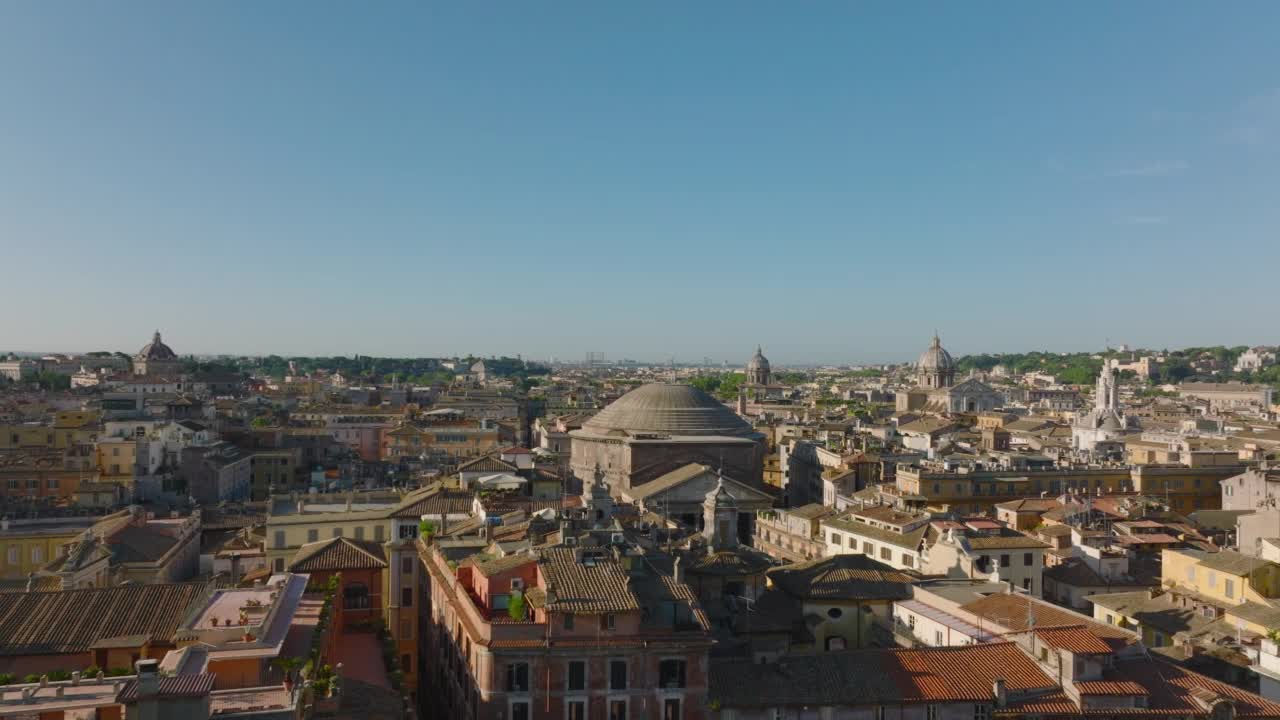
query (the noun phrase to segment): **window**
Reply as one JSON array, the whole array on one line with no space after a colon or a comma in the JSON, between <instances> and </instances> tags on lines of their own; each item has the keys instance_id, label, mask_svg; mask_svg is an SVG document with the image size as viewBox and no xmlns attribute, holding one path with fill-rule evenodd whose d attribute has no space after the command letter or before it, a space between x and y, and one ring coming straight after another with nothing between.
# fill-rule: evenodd
<instances>
[{"instance_id":1,"label":"window","mask_svg":"<svg viewBox=\"0 0 1280 720\"><path fill-rule=\"evenodd\" d=\"M530 703L523 701L511 702L511 720L530 720Z\"/></svg>"},{"instance_id":2,"label":"window","mask_svg":"<svg viewBox=\"0 0 1280 720\"><path fill-rule=\"evenodd\" d=\"M1000 567L1010 567L1011 563L1011 559L1009 554L1002 554L1000 557Z\"/></svg>"},{"instance_id":3,"label":"window","mask_svg":"<svg viewBox=\"0 0 1280 720\"><path fill-rule=\"evenodd\" d=\"M312 543L318 541L319 537L319 533L318 529L312 528L307 531L307 542Z\"/></svg>"},{"instance_id":4,"label":"window","mask_svg":"<svg viewBox=\"0 0 1280 720\"><path fill-rule=\"evenodd\" d=\"M681 698L665 698L663 701L663 711L662 720L678 720L682 717L681 712Z\"/></svg>"},{"instance_id":5,"label":"window","mask_svg":"<svg viewBox=\"0 0 1280 720\"><path fill-rule=\"evenodd\" d=\"M566 720L586 720L586 701L576 699L567 701Z\"/></svg>"},{"instance_id":6,"label":"window","mask_svg":"<svg viewBox=\"0 0 1280 720\"><path fill-rule=\"evenodd\" d=\"M341 538L343 535L343 527L335 527L332 531L332 538Z\"/></svg>"},{"instance_id":7,"label":"window","mask_svg":"<svg viewBox=\"0 0 1280 720\"><path fill-rule=\"evenodd\" d=\"M399 539L409 539L416 538L418 534L416 525L401 525L398 530Z\"/></svg>"},{"instance_id":8,"label":"window","mask_svg":"<svg viewBox=\"0 0 1280 720\"><path fill-rule=\"evenodd\" d=\"M401 590L401 606L407 608L413 606L413 588L409 587L403 587Z\"/></svg>"},{"instance_id":9,"label":"window","mask_svg":"<svg viewBox=\"0 0 1280 720\"><path fill-rule=\"evenodd\" d=\"M1210 588L1216 588L1216 583L1217 577L1215 571L1210 571L1208 574L1207 583Z\"/></svg>"},{"instance_id":10,"label":"window","mask_svg":"<svg viewBox=\"0 0 1280 720\"><path fill-rule=\"evenodd\" d=\"M1187 566L1186 573L1186 578L1188 583L1195 584L1195 565Z\"/></svg>"},{"instance_id":11,"label":"window","mask_svg":"<svg viewBox=\"0 0 1280 720\"><path fill-rule=\"evenodd\" d=\"M1033 557L1033 553L1028 552L1023 554L1023 562L1024 566L1032 566L1034 563Z\"/></svg>"},{"instance_id":12,"label":"window","mask_svg":"<svg viewBox=\"0 0 1280 720\"><path fill-rule=\"evenodd\" d=\"M518 662L516 663L509 663L507 667L506 690L509 692L529 692L529 664L524 662Z\"/></svg>"},{"instance_id":13,"label":"window","mask_svg":"<svg viewBox=\"0 0 1280 720\"><path fill-rule=\"evenodd\" d=\"M944 633L940 630L935 630L935 639L934 645L939 647L944 645Z\"/></svg>"},{"instance_id":14,"label":"window","mask_svg":"<svg viewBox=\"0 0 1280 720\"><path fill-rule=\"evenodd\" d=\"M606 614L601 616L600 625L601 630L606 630L611 631L616 629L616 617L612 614Z\"/></svg>"},{"instance_id":15,"label":"window","mask_svg":"<svg viewBox=\"0 0 1280 720\"><path fill-rule=\"evenodd\" d=\"M31 549L31 559L33 563L43 563L43 548L39 546L33 546Z\"/></svg>"},{"instance_id":16,"label":"window","mask_svg":"<svg viewBox=\"0 0 1280 720\"><path fill-rule=\"evenodd\" d=\"M880 551L880 558L883 560L891 560L892 556L892 549L887 546L881 546Z\"/></svg>"},{"instance_id":17,"label":"window","mask_svg":"<svg viewBox=\"0 0 1280 720\"><path fill-rule=\"evenodd\" d=\"M863 553L870 556L874 556L874 547L872 543L864 540L863 543Z\"/></svg>"},{"instance_id":18,"label":"window","mask_svg":"<svg viewBox=\"0 0 1280 720\"><path fill-rule=\"evenodd\" d=\"M847 536L847 544L850 549L855 549L856 551L857 546L857 542L856 538L852 536Z\"/></svg>"},{"instance_id":19,"label":"window","mask_svg":"<svg viewBox=\"0 0 1280 720\"><path fill-rule=\"evenodd\" d=\"M1107 614L1105 620L1108 625L1115 625L1115 617L1111 614Z\"/></svg>"},{"instance_id":20,"label":"window","mask_svg":"<svg viewBox=\"0 0 1280 720\"><path fill-rule=\"evenodd\" d=\"M375 532L374 534L375 540L380 542L385 539L385 528L381 525L377 525L375 528Z\"/></svg>"},{"instance_id":21,"label":"window","mask_svg":"<svg viewBox=\"0 0 1280 720\"><path fill-rule=\"evenodd\" d=\"M409 556L401 557L401 570L402 574L412 574L414 570L414 558Z\"/></svg>"},{"instance_id":22,"label":"window","mask_svg":"<svg viewBox=\"0 0 1280 720\"><path fill-rule=\"evenodd\" d=\"M904 567L909 568L914 568L914 557L906 552L903 552L901 558L901 563Z\"/></svg>"},{"instance_id":23,"label":"window","mask_svg":"<svg viewBox=\"0 0 1280 720\"><path fill-rule=\"evenodd\" d=\"M608 704L609 710L608 720L627 720L627 701L624 699L611 699Z\"/></svg>"},{"instance_id":24,"label":"window","mask_svg":"<svg viewBox=\"0 0 1280 720\"><path fill-rule=\"evenodd\" d=\"M274 572L279 573L284 571L284 558L277 558L274 562Z\"/></svg>"},{"instance_id":25,"label":"window","mask_svg":"<svg viewBox=\"0 0 1280 720\"><path fill-rule=\"evenodd\" d=\"M362 526L357 526L355 529L355 540L363 540L365 536L365 528Z\"/></svg>"},{"instance_id":26,"label":"window","mask_svg":"<svg viewBox=\"0 0 1280 720\"><path fill-rule=\"evenodd\" d=\"M8 558L8 564L13 565L17 565L20 561L20 548L16 545L10 545L7 552Z\"/></svg>"},{"instance_id":27,"label":"window","mask_svg":"<svg viewBox=\"0 0 1280 720\"><path fill-rule=\"evenodd\" d=\"M659 662L659 674L660 688L667 689L686 688L686 661L682 659L666 659Z\"/></svg>"},{"instance_id":28,"label":"window","mask_svg":"<svg viewBox=\"0 0 1280 720\"><path fill-rule=\"evenodd\" d=\"M574 660L568 662L566 677L566 689L572 691L580 691L586 689L586 661L580 660Z\"/></svg>"},{"instance_id":29,"label":"window","mask_svg":"<svg viewBox=\"0 0 1280 720\"><path fill-rule=\"evenodd\" d=\"M1234 598L1234 581L1229 578L1224 578L1224 593L1227 598Z\"/></svg>"},{"instance_id":30,"label":"window","mask_svg":"<svg viewBox=\"0 0 1280 720\"><path fill-rule=\"evenodd\" d=\"M567 631L572 631L574 628L574 618L575 616L571 613L565 613L563 616L563 629Z\"/></svg>"},{"instance_id":31,"label":"window","mask_svg":"<svg viewBox=\"0 0 1280 720\"><path fill-rule=\"evenodd\" d=\"M1159 632L1153 632L1153 645L1156 647L1161 647L1165 644L1163 634Z\"/></svg>"},{"instance_id":32,"label":"window","mask_svg":"<svg viewBox=\"0 0 1280 720\"><path fill-rule=\"evenodd\" d=\"M343 607L348 610L369 609L370 605L370 600L368 587L362 583L350 583L343 588Z\"/></svg>"},{"instance_id":33,"label":"window","mask_svg":"<svg viewBox=\"0 0 1280 720\"><path fill-rule=\"evenodd\" d=\"M49 478L47 481L47 489L54 490L58 489L59 483L57 478Z\"/></svg>"},{"instance_id":34,"label":"window","mask_svg":"<svg viewBox=\"0 0 1280 720\"><path fill-rule=\"evenodd\" d=\"M840 545L840 535L835 532L831 532L831 543L838 546Z\"/></svg>"},{"instance_id":35,"label":"window","mask_svg":"<svg viewBox=\"0 0 1280 720\"><path fill-rule=\"evenodd\" d=\"M939 720L939 706L935 704L928 704L925 709L925 716L926 720Z\"/></svg>"},{"instance_id":36,"label":"window","mask_svg":"<svg viewBox=\"0 0 1280 720\"><path fill-rule=\"evenodd\" d=\"M274 536L274 548L286 548L285 532L283 531L275 531Z\"/></svg>"},{"instance_id":37,"label":"window","mask_svg":"<svg viewBox=\"0 0 1280 720\"><path fill-rule=\"evenodd\" d=\"M983 704L975 704L974 707L974 715L973 713L974 720L990 720L990 706Z\"/></svg>"},{"instance_id":38,"label":"window","mask_svg":"<svg viewBox=\"0 0 1280 720\"><path fill-rule=\"evenodd\" d=\"M611 660L609 663L609 689L614 690L625 690L628 686L628 669L626 660Z\"/></svg>"},{"instance_id":39,"label":"window","mask_svg":"<svg viewBox=\"0 0 1280 720\"><path fill-rule=\"evenodd\" d=\"M1029 593L1033 592L1033 578L1024 578L1022 583L1023 589Z\"/></svg>"}]
</instances>

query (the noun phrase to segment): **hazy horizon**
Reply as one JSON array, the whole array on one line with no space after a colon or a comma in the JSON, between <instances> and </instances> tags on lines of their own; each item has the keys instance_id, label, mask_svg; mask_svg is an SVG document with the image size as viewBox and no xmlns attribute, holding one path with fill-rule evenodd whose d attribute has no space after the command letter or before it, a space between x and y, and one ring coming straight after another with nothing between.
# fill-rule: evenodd
<instances>
[{"instance_id":1,"label":"hazy horizon","mask_svg":"<svg viewBox=\"0 0 1280 720\"><path fill-rule=\"evenodd\" d=\"M575 360L595 350L610 357L745 360L759 343L777 363L882 363L915 359L936 328L952 353L1102 349L1106 343L1153 347L1277 343L1265 321L1278 307L1280 197L1280 3L1244 2L1210 6L1143 1L1111 5L920 5L821 2L793 7L738 2L449 5L313 2L175 4L140 0L125 4L10 3L0 8L0 228L7 296L21 304L0 316L0 348L111 349L134 353L158 326L179 353L419 356L510 353Z\"/></svg>"}]
</instances>

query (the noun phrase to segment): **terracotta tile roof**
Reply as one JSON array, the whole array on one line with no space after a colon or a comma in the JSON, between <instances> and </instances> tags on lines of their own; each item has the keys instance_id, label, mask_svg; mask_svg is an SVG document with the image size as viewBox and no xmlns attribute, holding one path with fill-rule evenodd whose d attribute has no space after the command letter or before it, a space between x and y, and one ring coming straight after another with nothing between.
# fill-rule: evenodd
<instances>
[{"instance_id":1,"label":"terracotta tile roof","mask_svg":"<svg viewBox=\"0 0 1280 720\"><path fill-rule=\"evenodd\" d=\"M177 583L172 584L128 585L106 588L84 589L54 592L0 593L0 655L28 655L85 652L100 639L130 635L150 635L154 641L169 643L189 608L205 600L208 583Z\"/></svg>"},{"instance_id":2,"label":"terracotta tile roof","mask_svg":"<svg viewBox=\"0 0 1280 720\"><path fill-rule=\"evenodd\" d=\"M1148 707L1166 714L1207 715L1207 711L1194 697L1198 693L1206 697L1221 697L1235 702L1236 717L1280 717L1280 704L1228 684L1220 682L1164 661L1118 660L1108 678L1117 681L1131 681L1143 687L1148 695Z\"/></svg>"},{"instance_id":3,"label":"terracotta tile roof","mask_svg":"<svg viewBox=\"0 0 1280 720\"><path fill-rule=\"evenodd\" d=\"M879 599L884 600L905 599L911 597L911 577L861 554L845 554L770 569L766 575L781 589L796 598L831 599L852 601Z\"/></svg>"},{"instance_id":4,"label":"terracotta tile roof","mask_svg":"<svg viewBox=\"0 0 1280 720\"><path fill-rule=\"evenodd\" d=\"M1010 693L1053 689L1054 684L1015 644L1004 642L954 647L852 651L785 657L773 663L760 664L749 661L712 662L709 696L726 707L851 706L945 702L993 702L993 680L1003 678Z\"/></svg>"},{"instance_id":5,"label":"terracotta tile roof","mask_svg":"<svg viewBox=\"0 0 1280 720\"><path fill-rule=\"evenodd\" d=\"M303 573L322 571L331 571L365 569L377 569L387 567L385 552L381 544L375 541L356 540L344 537L339 537L303 545L295 555L289 565L289 571Z\"/></svg>"},{"instance_id":6,"label":"terracotta tile roof","mask_svg":"<svg viewBox=\"0 0 1280 720\"><path fill-rule=\"evenodd\" d=\"M551 611L593 614L638 610L640 606L635 595L630 588L628 574L617 562L610 558L598 559L593 565L587 565L575 558L574 548L554 547L541 551L540 572L545 580L540 593L529 592L529 602L543 605Z\"/></svg>"},{"instance_id":7,"label":"terracotta tile roof","mask_svg":"<svg viewBox=\"0 0 1280 720\"><path fill-rule=\"evenodd\" d=\"M1020 700L1011 701L1006 707L992 710L995 717L1015 717L1019 718L1031 715L1066 715L1071 716L1081 714L1078 707L1063 691L1056 691Z\"/></svg>"},{"instance_id":8,"label":"terracotta tile roof","mask_svg":"<svg viewBox=\"0 0 1280 720\"><path fill-rule=\"evenodd\" d=\"M1099 637L1114 638L1128 642L1136 642L1136 635L1120 628L1095 622L1083 615L1036 600L1028 600L1024 595L1013 593L995 593L963 605L960 609L997 624L1011 631L1027 630L1028 608L1034 627L1070 626L1082 624Z\"/></svg>"},{"instance_id":9,"label":"terracotta tile roof","mask_svg":"<svg viewBox=\"0 0 1280 720\"><path fill-rule=\"evenodd\" d=\"M437 490L417 497L409 496L392 512L392 517L417 519L424 515L432 517L437 517L442 514L450 515L469 514L473 506L474 498L473 494L467 491L445 490Z\"/></svg>"},{"instance_id":10,"label":"terracotta tile roof","mask_svg":"<svg viewBox=\"0 0 1280 720\"><path fill-rule=\"evenodd\" d=\"M496 454L490 454L458 465L457 472L516 472L519 468L514 464L503 460Z\"/></svg>"},{"instance_id":11,"label":"terracotta tile roof","mask_svg":"<svg viewBox=\"0 0 1280 720\"><path fill-rule=\"evenodd\" d=\"M159 691L159 696L163 698L197 698L206 696L212 691L215 680L214 674L207 673L170 677L162 677L158 679ZM123 688L116 698L116 703L127 704L137 702L139 698L138 691L138 681L134 679L129 681Z\"/></svg>"},{"instance_id":12,"label":"terracotta tile roof","mask_svg":"<svg viewBox=\"0 0 1280 720\"><path fill-rule=\"evenodd\" d=\"M1080 681L1074 682L1075 689L1082 695L1133 695L1144 696L1148 694L1146 688L1140 684L1132 681L1116 680L1097 680L1093 681Z\"/></svg>"},{"instance_id":13,"label":"terracotta tile roof","mask_svg":"<svg viewBox=\"0 0 1280 720\"><path fill-rule=\"evenodd\" d=\"M1034 631L1037 637L1048 646L1079 654L1108 654L1112 652L1112 646L1087 629L1084 624L1071 626L1049 627L1037 627Z\"/></svg>"}]
</instances>

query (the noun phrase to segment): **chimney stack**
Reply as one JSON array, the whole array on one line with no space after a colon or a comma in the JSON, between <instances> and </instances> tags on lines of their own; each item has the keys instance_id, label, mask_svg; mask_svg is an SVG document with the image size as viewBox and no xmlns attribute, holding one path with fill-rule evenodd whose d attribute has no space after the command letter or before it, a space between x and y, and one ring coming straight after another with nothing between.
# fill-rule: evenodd
<instances>
[{"instance_id":1,"label":"chimney stack","mask_svg":"<svg viewBox=\"0 0 1280 720\"><path fill-rule=\"evenodd\" d=\"M1007 704L1007 697L1006 684L1004 678L996 678L993 682L993 697L996 708L1004 708Z\"/></svg>"},{"instance_id":2,"label":"chimney stack","mask_svg":"<svg viewBox=\"0 0 1280 720\"><path fill-rule=\"evenodd\" d=\"M158 659L142 659L135 662L138 681L138 693L140 697L151 697L159 694L159 684Z\"/></svg>"},{"instance_id":3,"label":"chimney stack","mask_svg":"<svg viewBox=\"0 0 1280 720\"><path fill-rule=\"evenodd\" d=\"M673 565L673 578L676 583L683 583L685 574L681 557L677 556L674 560Z\"/></svg>"}]
</instances>

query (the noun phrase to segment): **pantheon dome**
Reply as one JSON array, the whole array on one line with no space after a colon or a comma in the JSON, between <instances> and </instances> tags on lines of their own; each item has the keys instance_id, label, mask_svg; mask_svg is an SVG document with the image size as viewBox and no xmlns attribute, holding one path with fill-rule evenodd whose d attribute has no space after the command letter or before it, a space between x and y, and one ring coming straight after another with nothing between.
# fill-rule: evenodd
<instances>
[{"instance_id":1,"label":"pantheon dome","mask_svg":"<svg viewBox=\"0 0 1280 720\"><path fill-rule=\"evenodd\" d=\"M694 462L722 469L728 477L755 487L761 486L765 445L764 436L726 405L704 392L689 385L672 383L653 383L637 387L616 400L571 433L571 469L576 477L589 484L600 473L614 492L642 485L678 468Z\"/></svg>"},{"instance_id":2,"label":"pantheon dome","mask_svg":"<svg viewBox=\"0 0 1280 720\"><path fill-rule=\"evenodd\" d=\"M652 383L635 388L612 403L584 424L583 428L602 434L620 431L629 434L661 434L681 436L740 436L754 433L752 426L724 404L702 391L689 385L669 383Z\"/></svg>"}]
</instances>

